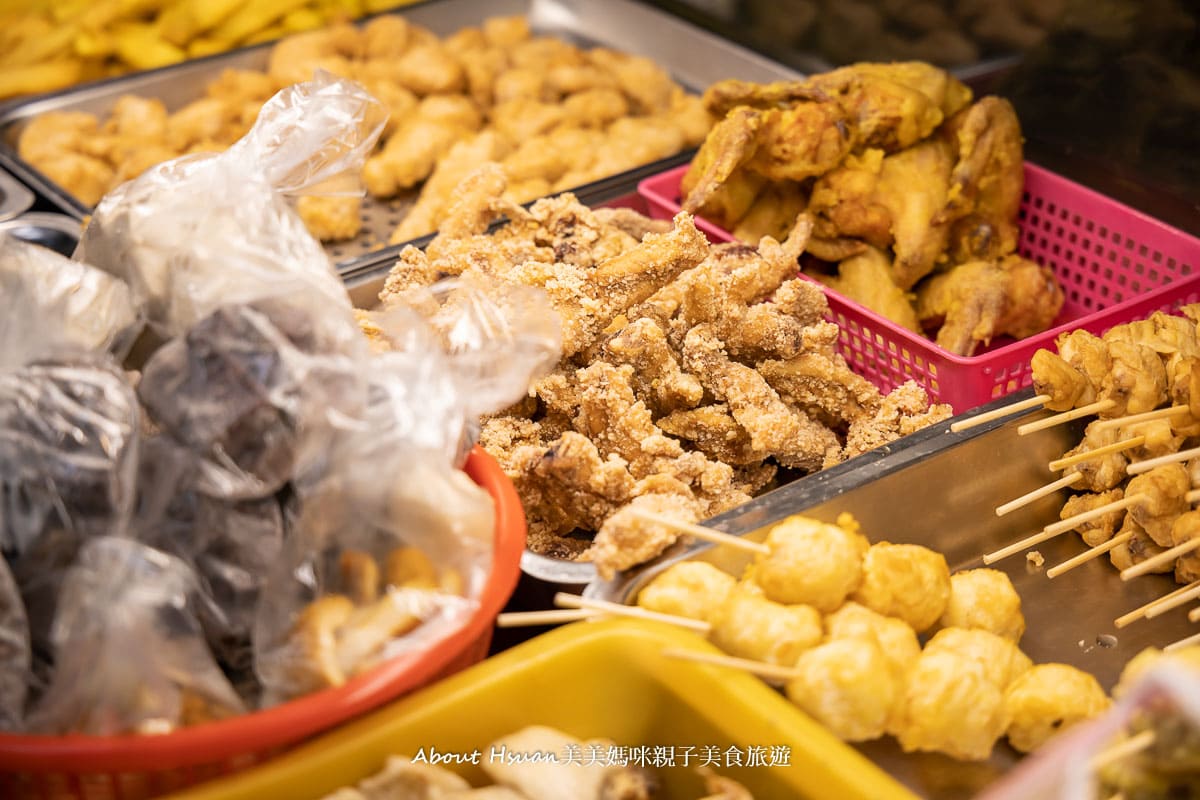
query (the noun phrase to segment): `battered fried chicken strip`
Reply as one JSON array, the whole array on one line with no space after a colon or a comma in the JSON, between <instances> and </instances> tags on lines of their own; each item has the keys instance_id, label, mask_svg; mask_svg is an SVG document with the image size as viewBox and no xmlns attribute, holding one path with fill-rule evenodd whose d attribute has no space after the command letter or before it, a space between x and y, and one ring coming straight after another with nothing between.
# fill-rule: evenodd
<instances>
[{"instance_id":1,"label":"battered fried chicken strip","mask_svg":"<svg viewBox=\"0 0 1200 800\"><path fill-rule=\"evenodd\" d=\"M853 372L843 357L831 348L827 350L806 352L786 360L768 360L757 363L756 369L784 401L832 427L857 420L876 413L880 407L881 399L878 389L864 378Z\"/></svg>"},{"instance_id":2,"label":"battered fried chicken strip","mask_svg":"<svg viewBox=\"0 0 1200 800\"><path fill-rule=\"evenodd\" d=\"M600 528L588 553L600 576L607 581L616 573L655 558L678 540L679 535L676 529L642 519L632 514L633 509L655 513L683 522L694 522L699 518L695 501L685 494L643 494L611 515Z\"/></svg>"},{"instance_id":3,"label":"battered fried chicken strip","mask_svg":"<svg viewBox=\"0 0 1200 800\"><path fill-rule=\"evenodd\" d=\"M646 318L642 318L628 325L604 343L601 353L614 364L629 364L634 370L634 380L637 395L644 398L656 415L669 414L676 410L694 408L702 401L704 389L696 376L682 372L678 356L667 341L666 334L656 321Z\"/></svg>"},{"instance_id":4,"label":"battered fried chicken strip","mask_svg":"<svg viewBox=\"0 0 1200 800\"><path fill-rule=\"evenodd\" d=\"M695 447L720 461L737 466L759 464L770 454L754 447L749 434L732 416L726 404L720 403L691 409L677 410L658 420L658 425L664 432L690 443Z\"/></svg>"},{"instance_id":5,"label":"battered fried chicken strip","mask_svg":"<svg viewBox=\"0 0 1200 800\"><path fill-rule=\"evenodd\" d=\"M894 389L882 399L879 408L874 414L852 421L847 435L843 458L849 458L883 445L928 426L944 421L953 415L953 408L948 404L931 405L927 394L916 382L910 380Z\"/></svg>"}]
</instances>

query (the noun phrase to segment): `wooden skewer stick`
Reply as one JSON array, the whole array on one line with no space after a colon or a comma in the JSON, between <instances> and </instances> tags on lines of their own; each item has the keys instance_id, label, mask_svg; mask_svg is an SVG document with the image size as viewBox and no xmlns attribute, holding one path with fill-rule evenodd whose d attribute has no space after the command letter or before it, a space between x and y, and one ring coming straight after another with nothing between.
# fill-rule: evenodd
<instances>
[{"instance_id":1,"label":"wooden skewer stick","mask_svg":"<svg viewBox=\"0 0 1200 800\"><path fill-rule=\"evenodd\" d=\"M1160 553L1121 571L1120 576L1124 582L1148 573L1173 561L1177 558L1186 555L1200 547L1200 538L1194 538L1183 543L1167 549Z\"/></svg>"},{"instance_id":2,"label":"wooden skewer stick","mask_svg":"<svg viewBox=\"0 0 1200 800\"><path fill-rule=\"evenodd\" d=\"M1143 618L1148 610L1161 604L1172 600L1190 590L1200 588L1200 580L1197 580L1166 595L1142 606L1118 618L1114 622L1115 627L1119 629L1124 627L1139 619Z\"/></svg>"},{"instance_id":3,"label":"wooden skewer stick","mask_svg":"<svg viewBox=\"0 0 1200 800\"><path fill-rule=\"evenodd\" d=\"M1089 762L1089 766L1093 771L1097 771L1128 756L1135 754L1147 749L1153 745L1157 737L1153 730L1145 730L1135 735L1101 751L1093 756Z\"/></svg>"},{"instance_id":4,"label":"wooden skewer stick","mask_svg":"<svg viewBox=\"0 0 1200 800\"><path fill-rule=\"evenodd\" d=\"M522 612L510 612L499 614L496 619L497 627L504 628L556 624L581 620L603 615L605 613L589 609L551 609L545 610Z\"/></svg>"},{"instance_id":5,"label":"wooden skewer stick","mask_svg":"<svg viewBox=\"0 0 1200 800\"><path fill-rule=\"evenodd\" d=\"M762 554L769 554L770 548L766 545L761 543L749 541L741 537L696 524L673 519L669 517L640 509L634 506L628 506L627 513L648 522L656 523L714 544L725 545L750 552Z\"/></svg>"},{"instance_id":6,"label":"wooden skewer stick","mask_svg":"<svg viewBox=\"0 0 1200 800\"><path fill-rule=\"evenodd\" d=\"M1059 479L999 506L995 510L996 516L1002 516L1060 490L1071 486L1084 477L1079 472L1072 472Z\"/></svg>"},{"instance_id":7,"label":"wooden skewer stick","mask_svg":"<svg viewBox=\"0 0 1200 800\"><path fill-rule=\"evenodd\" d=\"M1189 611L1188 616L1189 621L1194 622L1200 621L1200 606Z\"/></svg>"},{"instance_id":8,"label":"wooden skewer stick","mask_svg":"<svg viewBox=\"0 0 1200 800\"><path fill-rule=\"evenodd\" d=\"M1200 455L1200 446L1153 458L1135 462L1128 465L1126 471L1128 475L1137 475L1163 465L1185 461Z\"/></svg>"},{"instance_id":9,"label":"wooden skewer stick","mask_svg":"<svg viewBox=\"0 0 1200 800\"><path fill-rule=\"evenodd\" d=\"M1122 427L1126 425L1149 421L1174 416L1189 410L1189 406L1178 404L1145 412L1097 421L1092 426L1093 430L1103 430L1113 427Z\"/></svg>"},{"instance_id":10,"label":"wooden skewer stick","mask_svg":"<svg viewBox=\"0 0 1200 800\"><path fill-rule=\"evenodd\" d=\"M1200 634L1195 634L1167 645L1163 648L1164 652L1171 652L1195 644L1200 644Z\"/></svg>"},{"instance_id":11,"label":"wooden skewer stick","mask_svg":"<svg viewBox=\"0 0 1200 800\"><path fill-rule=\"evenodd\" d=\"M1096 458L1141 446L1145 441L1145 437L1139 435L1127 440L1120 441L1090 450L1081 452L1049 462L1048 467L1051 471L1058 471L1070 466Z\"/></svg>"},{"instance_id":12,"label":"wooden skewer stick","mask_svg":"<svg viewBox=\"0 0 1200 800\"><path fill-rule=\"evenodd\" d=\"M1145 618L1152 619L1200 597L1200 583L1190 588L1185 588L1185 590L1178 592L1174 598L1169 599L1163 598L1156 604L1146 610L1144 614Z\"/></svg>"},{"instance_id":13,"label":"wooden skewer stick","mask_svg":"<svg viewBox=\"0 0 1200 800\"><path fill-rule=\"evenodd\" d=\"M1017 433L1022 436L1087 416L1105 411L1116 405L1116 401L1109 399L1102 399L1087 405L1019 426Z\"/></svg>"},{"instance_id":14,"label":"wooden skewer stick","mask_svg":"<svg viewBox=\"0 0 1200 800\"><path fill-rule=\"evenodd\" d=\"M709 653L679 648L667 648L662 651L663 656L719 666L724 666L748 672L777 681L786 681L798 676L799 671L795 668L783 666L725 655Z\"/></svg>"},{"instance_id":15,"label":"wooden skewer stick","mask_svg":"<svg viewBox=\"0 0 1200 800\"><path fill-rule=\"evenodd\" d=\"M1082 564L1092 560L1104 554L1131 539L1133 535L1133 531L1128 531L1112 538L1107 541L1061 563L1047 570L1046 574L1048 578L1054 578Z\"/></svg>"},{"instance_id":16,"label":"wooden skewer stick","mask_svg":"<svg viewBox=\"0 0 1200 800\"><path fill-rule=\"evenodd\" d=\"M670 615L652 611L635 606L583 597L568 593L560 592L555 594L554 602L557 607L578 608L609 613L614 615L632 617L656 621L683 627L706 634L710 631L711 625L704 621L676 615Z\"/></svg>"},{"instance_id":17,"label":"wooden skewer stick","mask_svg":"<svg viewBox=\"0 0 1200 800\"><path fill-rule=\"evenodd\" d=\"M1005 406L952 423L949 430L955 433L1001 418L1024 411L1042 406L1051 399L1051 395L1041 394L1022 401L1018 401Z\"/></svg>"},{"instance_id":18,"label":"wooden skewer stick","mask_svg":"<svg viewBox=\"0 0 1200 800\"><path fill-rule=\"evenodd\" d=\"M1090 521L1113 511L1124 509L1140 501L1145 495L1139 494L1105 504L1085 512L1071 516L1059 522L1047 526L1041 531L1001 549L983 556L983 564L988 565L1034 546L1075 528L1082 523Z\"/></svg>"}]
</instances>

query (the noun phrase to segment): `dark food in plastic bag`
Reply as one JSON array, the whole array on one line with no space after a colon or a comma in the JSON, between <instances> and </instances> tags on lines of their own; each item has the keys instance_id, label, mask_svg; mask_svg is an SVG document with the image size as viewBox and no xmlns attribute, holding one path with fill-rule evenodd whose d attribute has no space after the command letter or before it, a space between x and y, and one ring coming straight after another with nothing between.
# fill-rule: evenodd
<instances>
[{"instance_id":1,"label":"dark food in plastic bag","mask_svg":"<svg viewBox=\"0 0 1200 800\"><path fill-rule=\"evenodd\" d=\"M36 732L105 735L133 732L162 733L181 726L233 716L245 708L215 663L204 641L191 598L196 590L194 575L183 561L129 539L102 537L87 542L65 580L53 629L57 661L52 682L29 717L29 729Z\"/></svg>"},{"instance_id":2,"label":"dark food in plastic bag","mask_svg":"<svg viewBox=\"0 0 1200 800\"><path fill-rule=\"evenodd\" d=\"M23 719L27 687L27 680L31 667L31 648L28 622L20 595L5 560L0 556L0 731L18 730Z\"/></svg>"}]
</instances>

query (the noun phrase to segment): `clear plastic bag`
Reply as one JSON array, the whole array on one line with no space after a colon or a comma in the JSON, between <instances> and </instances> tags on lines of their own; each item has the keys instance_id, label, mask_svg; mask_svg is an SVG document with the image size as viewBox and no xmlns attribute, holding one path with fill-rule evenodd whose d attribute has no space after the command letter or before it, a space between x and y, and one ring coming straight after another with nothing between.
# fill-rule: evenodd
<instances>
[{"instance_id":1,"label":"clear plastic bag","mask_svg":"<svg viewBox=\"0 0 1200 800\"><path fill-rule=\"evenodd\" d=\"M0 556L0 731L16 731L22 728L31 664L31 647L28 622L21 597L4 558Z\"/></svg>"},{"instance_id":2,"label":"clear plastic bag","mask_svg":"<svg viewBox=\"0 0 1200 800\"><path fill-rule=\"evenodd\" d=\"M110 735L125 733L165 733L177 728L243 713L241 701L211 657L194 610L196 586L193 572L180 560L127 538L101 537L87 541L66 578L53 628L56 662L53 680L27 719L29 732Z\"/></svg>"},{"instance_id":3,"label":"clear plastic bag","mask_svg":"<svg viewBox=\"0 0 1200 800\"><path fill-rule=\"evenodd\" d=\"M349 300L320 243L311 236L284 196L359 168L380 134L387 116L382 105L357 84L321 72L313 80L284 89L264 105L252 130L224 153L187 156L158 165L110 192L99 202L73 256L126 280L156 331L166 338L182 334L222 305L254 302L265 297L284 297L328 331L326 338L351 351L362 346L343 322L352 316Z\"/></svg>"},{"instance_id":4,"label":"clear plastic bag","mask_svg":"<svg viewBox=\"0 0 1200 800\"><path fill-rule=\"evenodd\" d=\"M101 270L64 257L58 253L0 232L0 297L4 297L4 312L0 317L0 371L10 371L30 361L63 353L112 353L118 361L127 353L142 325L127 285Z\"/></svg>"}]
</instances>

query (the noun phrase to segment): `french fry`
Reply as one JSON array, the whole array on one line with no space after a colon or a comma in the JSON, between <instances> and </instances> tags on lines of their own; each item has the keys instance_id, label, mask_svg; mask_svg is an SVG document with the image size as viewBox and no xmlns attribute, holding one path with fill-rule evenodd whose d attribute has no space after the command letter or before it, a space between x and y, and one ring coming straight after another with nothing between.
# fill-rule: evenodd
<instances>
[{"instance_id":1,"label":"french fry","mask_svg":"<svg viewBox=\"0 0 1200 800\"><path fill-rule=\"evenodd\" d=\"M74 51L78 56L86 58L105 57L110 56L116 53L116 42L112 35L106 32L84 30L75 39L73 46Z\"/></svg>"},{"instance_id":2,"label":"french fry","mask_svg":"<svg viewBox=\"0 0 1200 800\"><path fill-rule=\"evenodd\" d=\"M243 5L210 33L213 38L227 42L231 46L268 27L288 13L305 5L305 0L258 0L257 2Z\"/></svg>"},{"instance_id":3,"label":"french fry","mask_svg":"<svg viewBox=\"0 0 1200 800\"><path fill-rule=\"evenodd\" d=\"M10 67L0 70L0 99L23 94L32 94L57 90L72 85L83 78L84 64L76 59L60 59L29 65Z\"/></svg>"},{"instance_id":4,"label":"french fry","mask_svg":"<svg viewBox=\"0 0 1200 800\"><path fill-rule=\"evenodd\" d=\"M114 29L114 38L116 45L116 51L123 62L137 69L152 69L185 60L187 55L184 50L162 39L153 25L137 23L125 23Z\"/></svg>"},{"instance_id":5,"label":"french fry","mask_svg":"<svg viewBox=\"0 0 1200 800\"><path fill-rule=\"evenodd\" d=\"M310 8L302 8L288 13L283 17L281 25L285 33L296 33L320 28L327 23L326 15L320 11Z\"/></svg>"},{"instance_id":6,"label":"french fry","mask_svg":"<svg viewBox=\"0 0 1200 800\"><path fill-rule=\"evenodd\" d=\"M252 34L240 42L239 45L252 45L274 40L286 35L288 32L281 24L266 27Z\"/></svg>"},{"instance_id":7,"label":"french fry","mask_svg":"<svg viewBox=\"0 0 1200 800\"><path fill-rule=\"evenodd\" d=\"M229 48L229 44L223 41L208 37L198 37L190 42L187 46L187 54L189 58L198 58L222 52Z\"/></svg>"},{"instance_id":8,"label":"french fry","mask_svg":"<svg viewBox=\"0 0 1200 800\"><path fill-rule=\"evenodd\" d=\"M0 55L0 66L7 68L11 66L35 65L49 60L60 60L60 57L68 55L78 31L72 24L49 29L45 35L24 38L17 47Z\"/></svg>"},{"instance_id":9,"label":"french fry","mask_svg":"<svg viewBox=\"0 0 1200 800\"><path fill-rule=\"evenodd\" d=\"M416 0L364 0L363 6L366 13L376 13L393 9L413 4Z\"/></svg>"},{"instance_id":10,"label":"french fry","mask_svg":"<svg viewBox=\"0 0 1200 800\"><path fill-rule=\"evenodd\" d=\"M206 33L229 19L244 4L239 0L190 0L191 13L196 25L197 32Z\"/></svg>"}]
</instances>

